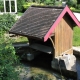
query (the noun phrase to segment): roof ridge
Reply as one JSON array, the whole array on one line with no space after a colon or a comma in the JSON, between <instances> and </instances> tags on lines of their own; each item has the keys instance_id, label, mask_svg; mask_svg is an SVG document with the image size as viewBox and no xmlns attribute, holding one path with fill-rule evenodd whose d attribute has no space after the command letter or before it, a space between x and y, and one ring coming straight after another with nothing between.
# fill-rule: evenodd
<instances>
[{"instance_id":1,"label":"roof ridge","mask_svg":"<svg viewBox=\"0 0 80 80\"><path fill-rule=\"evenodd\" d=\"M44 5L46 6L42 5L31 5L31 7L43 8L55 8L60 9L64 9L66 7L60 6L54 6Z\"/></svg>"}]
</instances>

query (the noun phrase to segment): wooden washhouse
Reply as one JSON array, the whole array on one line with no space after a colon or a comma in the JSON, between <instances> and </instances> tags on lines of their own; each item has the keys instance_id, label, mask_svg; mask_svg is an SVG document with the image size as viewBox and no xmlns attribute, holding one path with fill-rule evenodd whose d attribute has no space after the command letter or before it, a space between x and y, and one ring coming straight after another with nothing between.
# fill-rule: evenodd
<instances>
[{"instance_id":1,"label":"wooden washhouse","mask_svg":"<svg viewBox=\"0 0 80 80\"><path fill-rule=\"evenodd\" d=\"M52 65L54 68L54 62L57 62L53 59L60 57L58 56L63 56L64 54L71 55L73 54L72 42L73 36L73 26L74 28L76 24L78 26L80 25L77 19L71 11L68 6L63 7L59 7L45 6L36 6L32 5L34 6L29 7L24 13L21 17L13 26L10 30L9 32L13 34L21 35L22 36L26 36L28 38L29 42L29 46L30 50L29 50L31 54L35 54L33 52L33 48L36 51L40 51L46 53L52 54ZM67 64L66 62L65 64ZM69 68L68 70L70 70Z\"/></svg>"}]
</instances>

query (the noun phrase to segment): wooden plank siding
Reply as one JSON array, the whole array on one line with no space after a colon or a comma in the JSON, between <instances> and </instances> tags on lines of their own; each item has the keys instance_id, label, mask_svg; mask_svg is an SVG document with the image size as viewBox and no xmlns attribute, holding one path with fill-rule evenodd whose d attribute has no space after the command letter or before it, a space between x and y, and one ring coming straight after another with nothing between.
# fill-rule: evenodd
<instances>
[{"instance_id":1,"label":"wooden plank siding","mask_svg":"<svg viewBox=\"0 0 80 80\"><path fill-rule=\"evenodd\" d=\"M55 29L55 57L57 57L61 55L65 52L66 54L70 54L73 53L72 46L73 33L73 29L72 24L69 20L69 16L68 19L65 15L61 20L57 27Z\"/></svg>"}]
</instances>

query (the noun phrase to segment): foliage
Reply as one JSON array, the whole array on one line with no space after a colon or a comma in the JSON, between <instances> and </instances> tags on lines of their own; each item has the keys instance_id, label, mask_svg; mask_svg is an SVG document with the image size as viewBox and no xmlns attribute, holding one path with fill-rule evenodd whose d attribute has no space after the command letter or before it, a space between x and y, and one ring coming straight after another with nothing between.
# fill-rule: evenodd
<instances>
[{"instance_id":1,"label":"foliage","mask_svg":"<svg viewBox=\"0 0 80 80\"><path fill-rule=\"evenodd\" d=\"M77 10L78 8L80 11L80 4L78 4L77 6Z\"/></svg>"},{"instance_id":2,"label":"foliage","mask_svg":"<svg viewBox=\"0 0 80 80\"><path fill-rule=\"evenodd\" d=\"M0 11L3 11L4 9L3 2L4 1L0 0Z\"/></svg>"},{"instance_id":3,"label":"foliage","mask_svg":"<svg viewBox=\"0 0 80 80\"><path fill-rule=\"evenodd\" d=\"M22 16L24 14L20 12L17 13L18 16Z\"/></svg>"},{"instance_id":4,"label":"foliage","mask_svg":"<svg viewBox=\"0 0 80 80\"><path fill-rule=\"evenodd\" d=\"M23 6L25 2L25 0L17 0L17 4L18 12L23 12Z\"/></svg>"},{"instance_id":5,"label":"foliage","mask_svg":"<svg viewBox=\"0 0 80 80\"><path fill-rule=\"evenodd\" d=\"M80 0L77 0L77 4L80 4Z\"/></svg>"},{"instance_id":6,"label":"foliage","mask_svg":"<svg viewBox=\"0 0 80 80\"><path fill-rule=\"evenodd\" d=\"M71 10L75 10L75 8L74 7L70 7Z\"/></svg>"},{"instance_id":7,"label":"foliage","mask_svg":"<svg viewBox=\"0 0 80 80\"><path fill-rule=\"evenodd\" d=\"M55 0L46 0L43 2L47 5L54 5L55 4Z\"/></svg>"},{"instance_id":8,"label":"foliage","mask_svg":"<svg viewBox=\"0 0 80 80\"><path fill-rule=\"evenodd\" d=\"M33 80L51 80L53 79L48 79L48 76L43 74L35 74L37 75L33 76Z\"/></svg>"},{"instance_id":9,"label":"foliage","mask_svg":"<svg viewBox=\"0 0 80 80\"><path fill-rule=\"evenodd\" d=\"M74 12L80 13L80 10L78 9L72 9L73 13Z\"/></svg>"},{"instance_id":10,"label":"foliage","mask_svg":"<svg viewBox=\"0 0 80 80\"><path fill-rule=\"evenodd\" d=\"M80 28L76 26L75 28L74 26L73 38L73 46L80 46Z\"/></svg>"},{"instance_id":11,"label":"foliage","mask_svg":"<svg viewBox=\"0 0 80 80\"><path fill-rule=\"evenodd\" d=\"M28 42L28 38L26 37L20 36L19 35L15 41L16 42Z\"/></svg>"},{"instance_id":12,"label":"foliage","mask_svg":"<svg viewBox=\"0 0 80 80\"><path fill-rule=\"evenodd\" d=\"M23 6L25 11L27 9L32 5L38 5L43 6L45 4L42 3L38 4L40 3L30 2L26 2Z\"/></svg>"},{"instance_id":13,"label":"foliage","mask_svg":"<svg viewBox=\"0 0 80 80\"><path fill-rule=\"evenodd\" d=\"M15 10L15 2L13 1L11 1L11 9L13 13Z\"/></svg>"},{"instance_id":14,"label":"foliage","mask_svg":"<svg viewBox=\"0 0 80 80\"><path fill-rule=\"evenodd\" d=\"M75 0L67 0L67 5L71 7L76 7L77 5L77 1Z\"/></svg>"},{"instance_id":15,"label":"foliage","mask_svg":"<svg viewBox=\"0 0 80 80\"><path fill-rule=\"evenodd\" d=\"M18 60L16 55L15 54L15 50L11 43L11 40L8 38L4 37L0 35L0 80L18 80L18 73L19 72L15 71L15 65L17 65L19 61Z\"/></svg>"},{"instance_id":16,"label":"foliage","mask_svg":"<svg viewBox=\"0 0 80 80\"><path fill-rule=\"evenodd\" d=\"M15 21L15 16L14 15L6 14L2 14L4 15L0 15L0 30L7 31L10 29L15 22L16 20Z\"/></svg>"}]
</instances>

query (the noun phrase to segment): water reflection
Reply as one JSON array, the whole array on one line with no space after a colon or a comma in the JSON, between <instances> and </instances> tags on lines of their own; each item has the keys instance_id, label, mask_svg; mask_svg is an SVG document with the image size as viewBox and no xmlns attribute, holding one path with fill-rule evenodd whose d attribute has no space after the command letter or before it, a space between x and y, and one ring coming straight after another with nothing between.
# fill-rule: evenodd
<instances>
[{"instance_id":1,"label":"water reflection","mask_svg":"<svg viewBox=\"0 0 80 80\"><path fill-rule=\"evenodd\" d=\"M67 74L62 73L61 75L60 71L57 71L51 68L52 55L51 54L41 53L41 54L37 56L34 60L30 61L24 60L21 61L23 64L27 66L27 64L30 68L31 73L34 73L31 75L33 75L37 74L35 75L39 74L43 74L47 75L51 78L53 79L51 80L77 80L73 78L75 77L73 76L69 77L68 74L68 72L65 73Z\"/></svg>"}]
</instances>

